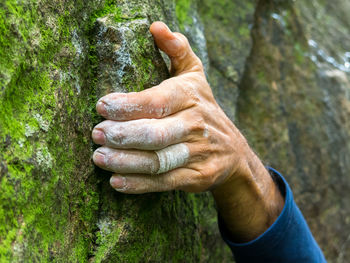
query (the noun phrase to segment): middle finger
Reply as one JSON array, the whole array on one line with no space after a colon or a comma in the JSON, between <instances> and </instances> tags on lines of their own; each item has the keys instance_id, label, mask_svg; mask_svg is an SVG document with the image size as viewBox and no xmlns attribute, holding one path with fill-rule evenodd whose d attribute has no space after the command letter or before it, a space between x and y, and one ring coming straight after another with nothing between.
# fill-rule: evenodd
<instances>
[{"instance_id":1,"label":"middle finger","mask_svg":"<svg viewBox=\"0 0 350 263\"><path fill-rule=\"evenodd\" d=\"M184 121L184 118L176 117L167 117L169 118L157 119L144 119L120 122L108 120L104 121L96 126L93 131L92 136L95 143L109 147L119 149L129 149L152 150L162 149L170 145L182 142L186 139L186 136L190 134L195 128L193 122Z\"/></svg>"},{"instance_id":2,"label":"middle finger","mask_svg":"<svg viewBox=\"0 0 350 263\"><path fill-rule=\"evenodd\" d=\"M103 169L117 173L121 173L128 174L132 173L145 174L157 174L166 172L182 166L188 163L190 155L190 151L187 144L181 143L179 144L175 144L158 151L144 151L130 150L114 149L106 147L101 147L96 150L93 156L93 159L96 165Z\"/></svg>"}]
</instances>

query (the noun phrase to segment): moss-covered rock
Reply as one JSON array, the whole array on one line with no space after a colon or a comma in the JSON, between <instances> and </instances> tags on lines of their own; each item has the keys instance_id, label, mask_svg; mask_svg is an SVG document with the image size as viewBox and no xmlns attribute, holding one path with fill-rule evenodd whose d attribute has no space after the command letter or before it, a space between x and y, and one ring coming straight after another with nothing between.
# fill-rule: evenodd
<instances>
[{"instance_id":1,"label":"moss-covered rock","mask_svg":"<svg viewBox=\"0 0 350 263\"><path fill-rule=\"evenodd\" d=\"M213 202L208 194L196 195L175 192L134 196L117 194L108 184L109 175L100 170L95 169L90 159L94 148L90 139L91 128L100 120L94 109L97 98L111 91L139 91L159 83L169 75L166 65L154 44L148 29L152 21L161 19L178 28L175 12L175 2L170 1L143 3L139 1L10 1L0 3L0 185L0 262L146 262L223 261L231 257L227 248L219 240Z\"/></svg>"}]
</instances>

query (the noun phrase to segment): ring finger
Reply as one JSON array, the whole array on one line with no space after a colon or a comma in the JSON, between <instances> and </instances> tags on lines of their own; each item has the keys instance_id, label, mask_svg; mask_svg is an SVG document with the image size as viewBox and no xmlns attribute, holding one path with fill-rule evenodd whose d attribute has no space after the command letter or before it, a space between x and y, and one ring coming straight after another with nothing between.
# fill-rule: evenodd
<instances>
[{"instance_id":1,"label":"ring finger","mask_svg":"<svg viewBox=\"0 0 350 263\"><path fill-rule=\"evenodd\" d=\"M176 168L182 167L189 162L190 154L189 144L185 143L181 143L179 144L171 145L161 150L155 151L123 150L125 149L114 149L107 147L101 147L96 150L93 156L93 159L96 165L103 169L117 173L122 173L126 174L130 173L149 174L158 174L167 172Z\"/></svg>"}]
</instances>

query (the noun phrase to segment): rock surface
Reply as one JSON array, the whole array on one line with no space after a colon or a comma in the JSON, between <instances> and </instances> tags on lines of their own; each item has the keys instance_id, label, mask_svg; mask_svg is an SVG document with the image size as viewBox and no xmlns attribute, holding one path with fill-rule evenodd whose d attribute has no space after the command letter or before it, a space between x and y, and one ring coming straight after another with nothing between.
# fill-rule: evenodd
<instances>
[{"instance_id":1,"label":"rock surface","mask_svg":"<svg viewBox=\"0 0 350 263\"><path fill-rule=\"evenodd\" d=\"M7 0L0 3L0 262L232 262L231 254L220 238L216 224L216 214L213 201L208 193L194 195L176 191L138 196L118 194L108 185L109 174L94 167L90 159L95 146L91 143L90 134L92 127L101 120L94 111L97 98L111 91L125 92L137 91L154 86L169 77L167 67L169 61L155 47L148 28L152 21L163 20L172 28L187 35L195 51L203 61L216 98L227 114L240 127L252 146L266 163L281 171L290 183L298 203L329 262L345 262L350 256L350 135L350 19L347 15L350 10L348 1L337 0L329 3L319 0L280 1L250 0L167 0L155 1L119 0L91 1L55 0L25 1Z\"/></svg>"}]
</instances>

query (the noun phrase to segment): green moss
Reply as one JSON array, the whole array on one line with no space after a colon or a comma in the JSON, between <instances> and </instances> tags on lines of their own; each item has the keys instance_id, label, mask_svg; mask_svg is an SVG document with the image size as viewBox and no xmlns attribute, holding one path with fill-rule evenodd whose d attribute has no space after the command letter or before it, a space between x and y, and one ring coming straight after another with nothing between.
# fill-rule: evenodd
<instances>
[{"instance_id":1,"label":"green moss","mask_svg":"<svg viewBox=\"0 0 350 263\"><path fill-rule=\"evenodd\" d=\"M191 0L177 0L175 1L176 5L175 12L176 10L176 16L178 20L180 28L183 32L185 25L191 25L193 22L193 20L190 14L192 2Z\"/></svg>"},{"instance_id":2,"label":"green moss","mask_svg":"<svg viewBox=\"0 0 350 263\"><path fill-rule=\"evenodd\" d=\"M0 235L4 237L0 241L0 262L26 258L43 262L49 261L53 257L69 259L69 263L79 261L92 253L93 228L97 218L96 212L99 205L99 195L87 179L89 171L84 160L90 160L90 142L79 132L84 132L84 122L89 121L91 125L95 119L94 106L96 99L90 90L95 88L96 80L88 75L96 71L97 63L94 45L90 45L90 54L84 72L80 73L71 68L75 50L71 42L72 31L76 25L71 13L65 11L57 17L53 15L52 19L58 21L54 28L48 28L40 15L31 12L27 22L19 12L26 9L13 3L10 9L1 10L1 21L12 16L18 24L25 24L17 27L25 31L19 33L22 39L16 40L15 32L9 32L10 22L0 29L6 38L1 39L1 54L10 54L5 57L14 69L5 88L1 93L0 120L2 124L0 132L1 151L0 160L4 160L8 174L1 179L2 190L0 210L1 220ZM91 11L90 18L85 25L81 25L89 35L97 17L112 13L116 22L138 19L137 15L132 18L123 17L119 8L111 1L107 1L104 7ZM71 74L83 76L92 85L79 96L70 78ZM19 50L33 54L31 34L28 30L34 21L41 40L37 43L35 57L22 56ZM140 56L139 67L145 70L140 79L146 81L151 78L151 73L154 68L152 61ZM98 257L106 252L102 245L114 246L119 234L114 231L105 242L97 240L101 247ZM75 178L74 174L82 173L81 168L87 173L80 178ZM140 37L138 44L142 47L146 40ZM139 81L138 89L143 89L143 82ZM7 39L11 39L15 43L3 43ZM77 233L72 235L67 233L72 231ZM88 125L88 136L91 131ZM20 197L13 193L21 193ZM11 141L8 146L8 136ZM16 58L11 60L10 55ZM67 76L62 79L62 74Z\"/></svg>"},{"instance_id":3,"label":"green moss","mask_svg":"<svg viewBox=\"0 0 350 263\"><path fill-rule=\"evenodd\" d=\"M117 1L113 0L106 0L104 4L103 8L94 11L90 17L91 24L94 24L97 18L103 17L107 15L111 15L116 22L122 22L124 18L122 14L121 10L117 5Z\"/></svg>"},{"instance_id":4,"label":"green moss","mask_svg":"<svg viewBox=\"0 0 350 263\"><path fill-rule=\"evenodd\" d=\"M135 20L139 19L143 19L144 17L139 15L140 8L136 8L132 10L131 11L132 16L131 17L128 15L122 12L122 10L118 5L118 1L116 0L105 0L103 7L94 11L91 15L90 18L90 26L94 24L97 18L100 18L108 15L112 17L115 22L123 22Z\"/></svg>"},{"instance_id":5,"label":"green moss","mask_svg":"<svg viewBox=\"0 0 350 263\"><path fill-rule=\"evenodd\" d=\"M141 35L137 38L137 47L135 51L135 56L133 59L133 63L137 71L141 73L135 81L134 77L132 80L128 75L129 81L126 82L127 89L131 92L134 91L140 91L146 88L148 83L153 83L157 77L157 74L154 74L156 70L152 59L147 53L147 48L149 48L150 39L147 39L145 36Z\"/></svg>"},{"instance_id":6,"label":"green moss","mask_svg":"<svg viewBox=\"0 0 350 263\"><path fill-rule=\"evenodd\" d=\"M67 58L74 50L70 39L74 24L67 12L50 16L57 21L55 28L48 28L45 19L34 10L45 11L47 16L50 11L44 3L39 8L33 3L19 5L17 1L6 1L0 12L0 70L2 91L0 95L0 161L6 166L7 174L1 178L0 211L0 248L0 262L7 262L19 259L23 260L47 262L53 256L59 256L63 251L78 255L73 262L78 258L86 257L91 249L89 244L92 237L88 238L83 233L89 232L94 219L93 211L97 210L97 196L90 186L82 185L76 189L71 189L72 181L69 175L74 174L79 164L75 155L78 152L69 145L82 146L81 150L89 149L89 141L72 138L71 127L68 122L73 124L72 119L90 115L90 107L83 98L77 98L75 88L68 81L53 80L56 71L69 71L72 58ZM80 233L81 238L76 240L67 237L70 215L82 215L76 222L88 219L85 229L78 225L74 228ZM84 208L79 208L79 204L71 203L69 196L77 193L84 188L87 194L77 199ZM79 110L70 106L81 106Z\"/></svg>"},{"instance_id":7,"label":"green moss","mask_svg":"<svg viewBox=\"0 0 350 263\"><path fill-rule=\"evenodd\" d=\"M140 8L131 11L131 17L127 17L118 6L119 1L107 1L97 6L95 1L42 1L40 5L7 0L0 8L0 164L0 262L85 262L94 257L96 262L136 262L144 260L169 261L199 260L201 251L199 235L193 223L199 224L200 202L180 192L140 196L114 196L100 185L109 178L97 178L91 159L92 149L90 139L91 127L100 120L95 112L98 61L93 32L95 21L100 16L111 15L117 23L140 19ZM128 86L129 90L136 91L155 84L164 73L152 58L157 54L147 29L140 28L140 38L135 39L135 48L132 59L137 72L136 84ZM109 232L98 230L100 220L105 214L110 223ZM72 39L73 34L81 38L82 55L78 54ZM79 83L81 89L77 90L74 83Z\"/></svg>"}]
</instances>

